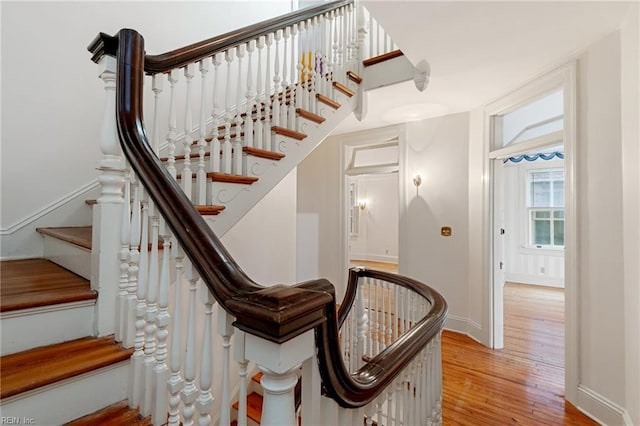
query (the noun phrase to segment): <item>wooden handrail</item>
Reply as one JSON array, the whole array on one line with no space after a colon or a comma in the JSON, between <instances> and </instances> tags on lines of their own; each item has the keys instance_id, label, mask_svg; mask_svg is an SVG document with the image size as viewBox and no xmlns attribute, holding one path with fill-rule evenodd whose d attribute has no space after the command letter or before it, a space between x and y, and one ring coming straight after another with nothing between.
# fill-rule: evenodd
<instances>
[{"instance_id":1,"label":"wooden handrail","mask_svg":"<svg viewBox=\"0 0 640 426\"><path fill-rule=\"evenodd\" d=\"M100 33L89 47L96 62L104 55L115 55L117 59L116 104L116 118L119 137L123 152L204 283L221 306L236 318L235 326L249 333L277 343L285 342L311 329L315 329L319 366L325 389L342 407L359 407L367 404L386 387L442 328L446 314L446 304L440 295L417 281L393 274L367 270L350 270L349 294L354 293L358 275L380 278L413 290L431 303L431 310L427 316L354 374L345 369L338 343L339 321L344 321L347 312L336 313L335 287L328 280L320 279L291 286L279 285L265 288L251 280L234 260L153 151L149 143L144 125L142 100L144 74L168 71L277 29L279 25L287 25L312 17L311 13L322 13L350 4L354 0L341 0L288 15L163 54L154 56L145 55L144 40L140 34L130 29L121 29L115 37Z\"/></svg>"}]
</instances>

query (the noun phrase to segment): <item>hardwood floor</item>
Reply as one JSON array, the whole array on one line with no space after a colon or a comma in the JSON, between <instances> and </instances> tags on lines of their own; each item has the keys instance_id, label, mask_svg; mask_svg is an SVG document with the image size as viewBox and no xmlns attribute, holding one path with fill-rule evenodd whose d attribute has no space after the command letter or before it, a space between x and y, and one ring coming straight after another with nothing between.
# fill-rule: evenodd
<instances>
[{"instance_id":1,"label":"hardwood floor","mask_svg":"<svg viewBox=\"0 0 640 426\"><path fill-rule=\"evenodd\" d=\"M564 294L562 290L509 284L505 288L505 350L492 350L463 335L447 331L443 333L442 355L443 363L443 425L507 425L511 424L534 425L598 425L564 400L563 340L564 336L563 316Z\"/></svg>"}]
</instances>

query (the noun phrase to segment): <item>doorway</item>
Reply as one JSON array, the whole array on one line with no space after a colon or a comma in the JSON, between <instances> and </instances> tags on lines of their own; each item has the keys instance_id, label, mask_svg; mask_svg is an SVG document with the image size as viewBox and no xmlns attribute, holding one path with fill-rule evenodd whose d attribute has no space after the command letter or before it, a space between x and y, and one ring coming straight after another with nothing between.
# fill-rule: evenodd
<instances>
[{"instance_id":1,"label":"doorway","mask_svg":"<svg viewBox=\"0 0 640 426\"><path fill-rule=\"evenodd\" d=\"M550 274L559 272L557 267L551 267L539 258L545 254L556 254L562 249L560 278L565 287L563 304L564 318L564 341L565 397L570 401L576 401L578 361L577 352L577 335L575 241L575 185L574 181L575 157L575 65L569 64L500 99L486 108L486 116L489 187L487 234L489 253L487 292L489 305L490 341L493 348L504 347L505 284L509 275L512 279L518 266L526 266L529 277L551 279ZM553 205L536 205L543 195L530 193L533 188L552 190L554 179L563 184L555 185L556 193L562 192L564 200L561 212ZM520 184L521 192L520 204L517 209L507 203L506 185ZM540 160L535 167L522 168L514 176L515 167L506 165L509 159L519 161ZM507 256L508 243L507 237L519 236L519 254ZM521 220L518 225L507 225L509 215L519 215ZM559 160L555 153L565 158L561 165L545 163L545 158ZM519 281L526 281L520 267ZM564 179L556 180L558 168ZM538 261L521 260L527 256ZM546 229L547 237L541 236ZM561 233L562 241L556 239ZM544 176L546 183L541 183Z\"/></svg>"}]
</instances>

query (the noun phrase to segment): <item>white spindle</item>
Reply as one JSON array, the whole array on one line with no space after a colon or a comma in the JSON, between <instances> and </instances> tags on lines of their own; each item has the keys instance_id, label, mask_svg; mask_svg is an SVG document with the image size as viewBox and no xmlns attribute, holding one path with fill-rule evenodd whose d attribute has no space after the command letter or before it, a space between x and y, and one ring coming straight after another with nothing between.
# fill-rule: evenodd
<instances>
[{"instance_id":1,"label":"white spindle","mask_svg":"<svg viewBox=\"0 0 640 426\"><path fill-rule=\"evenodd\" d=\"M253 80L254 76L253 71L253 55L255 50L256 42L257 41L253 40L247 43L247 79L246 83L247 87L246 94L247 107L245 121L244 142L244 146L250 147L254 147L254 122L253 111L256 105L255 94L253 86Z\"/></svg>"},{"instance_id":2,"label":"white spindle","mask_svg":"<svg viewBox=\"0 0 640 426\"><path fill-rule=\"evenodd\" d=\"M159 152L159 141L160 137L159 130L159 104L160 96L163 91L163 74L155 74L152 78L152 90L154 93L153 126L152 143L152 148L157 155Z\"/></svg>"},{"instance_id":3,"label":"white spindle","mask_svg":"<svg viewBox=\"0 0 640 426\"><path fill-rule=\"evenodd\" d=\"M336 80L336 73L338 72L339 64L340 53L339 49L340 39L339 37L340 19L339 11L332 11L333 41L332 45L333 55L331 70L331 93L333 93L333 81Z\"/></svg>"},{"instance_id":4,"label":"white spindle","mask_svg":"<svg viewBox=\"0 0 640 426\"><path fill-rule=\"evenodd\" d=\"M170 85L170 94L168 131L167 138L168 145L167 148L168 153L167 168L171 176L175 178L177 174L175 166L175 152L177 140L177 124L176 109L175 88L176 84L179 80L179 71L175 69L168 74L168 78Z\"/></svg>"},{"instance_id":5,"label":"white spindle","mask_svg":"<svg viewBox=\"0 0 640 426\"><path fill-rule=\"evenodd\" d=\"M304 44L307 36L305 29L306 29L305 22L299 22L298 51L298 59L296 62L296 73L299 79L296 92L296 96L297 106L302 109L309 110L309 104L308 94L305 88L306 81L305 74L306 70L305 65L305 61L306 53L304 48Z\"/></svg>"},{"instance_id":6,"label":"white spindle","mask_svg":"<svg viewBox=\"0 0 640 426\"><path fill-rule=\"evenodd\" d=\"M145 322L144 317L146 310L146 291L147 275L145 271L148 267L147 263L148 251L142 250L140 257L140 269L136 295L137 299L135 310L135 329L134 352L131 358L131 372L130 391L132 405L136 407L142 404L144 392L144 369L143 364L145 336ZM141 244L143 248L148 242L148 204L145 200L142 204L142 229Z\"/></svg>"},{"instance_id":7,"label":"white spindle","mask_svg":"<svg viewBox=\"0 0 640 426\"><path fill-rule=\"evenodd\" d=\"M353 371L360 366L363 355L367 354L369 349L371 346L367 340L368 332L367 330L368 326L368 318L367 309L365 308L364 285L358 285L358 301L356 321L357 321L356 327L357 333L356 337L357 347L354 354L353 367ZM363 278L361 282L366 283L366 278ZM370 292L368 292L368 297L370 302ZM370 303L369 305L369 313L370 311Z\"/></svg>"},{"instance_id":8,"label":"white spindle","mask_svg":"<svg viewBox=\"0 0 640 426\"><path fill-rule=\"evenodd\" d=\"M181 318L182 313L181 306L181 288L183 276L184 255L180 253L176 257L175 262L176 276L174 296L174 309L171 327L171 336L170 367L171 375L167 384L167 389L170 393L169 400L169 413L168 424L171 426L177 426L180 422L180 394L184 385L184 381L181 375L182 358L181 335L182 331L181 326L182 323ZM165 251L170 249L165 247Z\"/></svg>"},{"instance_id":9,"label":"white spindle","mask_svg":"<svg viewBox=\"0 0 640 426\"><path fill-rule=\"evenodd\" d=\"M289 69L287 63L288 56L287 51L288 41L291 35L291 27L286 27L283 33L283 46L282 55L283 59L282 72L282 79L281 83L282 91L282 99L280 123L281 126L286 127L288 122L287 119L287 99L289 86L288 75Z\"/></svg>"},{"instance_id":10,"label":"white spindle","mask_svg":"<svg viewBox=\"0 0 640 426\"><path fill-rule=\"evenodd\" d=\"M280 119L281 99L279 93L281 77L280 76L280 56L279 58L280 50L280 41L282 37L282 30L277 30L275 33L275 43L274 70L273 85L274 89L273 96L272 120L273 126L280 126ZM284 92L283 95L284 98Z\"/></svg>"},{"instance_id":11,"label":"white spindle","mask_svg":"<svg viewBox=\"0 0 640 426\"><path fill-rule=\"evenodd\" d=\"M196 294L198 277L195 270L189 262L189 266L186 268L189 285L189 305L185 356L184 369L184 375L185 383L181 393L181 397L183 405L183 426L193 426L193 417L195 413L195 404L198 394L198 390L195 383L195 367L196 361L195 328Z\"/></svg>"},{"instance_id":12,"label":"white spindle","mask_svg":"<svg viewBox=\"0 0 640 426\"><path fill-rule=\"evenodd\" d=\"M263 138L263 149L270 150L272 149L271 142L271 104L272 100L270 94L271 80L271 46L273 43L274 36L272 33L267 35L265 40L266 48L265 84L264 120L263 131L264 129Z\"/></svg>"},{"instance_id":13,"label":"white spindle","mask_svg":"<svg viewBox=\"0 0 640 426\"><path fill-rule=\"evenodd\" d=\"M220 172L220 151L219 130L221 114L220 110L220 106L218 102L219 98L219 78L221 70L220 67L221 63L220 52L212 57L212 62L214 66L213 97L213 106L211 114L212 118L212 139L210 147L210 171L215 172Z\"/></svg>"},{"instance_id":14,"label":"white spindle","mask_svg":"<svg viewBox=\"0 0 640 426\"><path fill-rule=\"evenodd\" d=\"M120 342L124 341L125 330L127 326L126 305L126 301L128 290L128 286L129 276L128 272L129 268L130 244L130 222L131 218L130 189L130 184L129 173L125 173L124 192L123 196L124 200L121 212L121 233L120 237L121 243L121 247L119 252L120 266L119 289L116 307L117 312L116 314L118 320L115 339Z\"/></svg>"},{"instance_id":15,"label":"white spindle","mask_svg":"<svg viewBox=\"0 0 640 426\"><path fill-rule=\"evenodd\" d=\"M237 85L236 96L235 137L233 147L232 173L238 175L242 175L242 157L243 153L242 148L242 122L243 124L242 112L243 112L241 107L243 95L242 76L242 67L243 59L245 54L246 46L245 44L241 44L236 48L236 52L238 60L238 66Z\"/></svg>"},{"instance_id":16,"label":"white spindle","mask_svg":"<svg viewBox=\"0 0 640 426\"><path fill-rule=\"evenodd\" d=\"M263 149L263 141L264 135L262 115L263 111L262 110L265 103L266 95L263 91L262 62L263 51L265 44L265 36L260 36L257 41L257 53L258 59L256 81L256 92L257 90L256 98L257 102L256 106L255 135L254 146L259 149Z\"/></svg>"},{"instance_id":17,"label":"white spindle","mask_svg":"<svg viewBox=\"0 0 640 426\"><path fill-rule=\"evenodd\" d=\"M163 249L162 262L160 270L157 305L158 305L158 312L155 318L157 345L155 355L155 364L153 369L155 388L155 398L153 416L152 417L154 424L162 424L165 422L167 413L169 409L167 389L165 386L168 382L169 378L169 369L166 362L168 353L167 342L169 334L168 328L171 317L168 310L169 294L171 239L171 235L163 219L161 219L159 232L162 236L163 240ZM176 282L176 288L181 287Z\"/></svg>"},{"instance_id":18,"label":"white spindle","mask_svg":"<svg viewBox=\"0 0 640 426\"><path fill-rule=\"evenodd\" d=\"M245 333L240 331L235 333L234 348L235 357L239 367L239 394L238 398L239 402L238 407L238 426L247 426L247 372L248 360L246 359L245 348Z\"/></svg>"},{"instance_id":19,"label":"white spindle","mask_svg":"<svg viewBox=\"0 0 640 426\"><path fill-rule=\"evenodd\" d=\"M199 62L199 70L201 74L200 117L198 147L198 167L196 183L197 187L197 193L196 202L201 205L206 205L206 199L207 190L206 186L207 180L205 166L206 168L205 157L207 144L206 140L207 130L207 125L206 121L207 117L206 108L206 94L207 76L209 69L209 64L208 60L204 59Z\"/></svg>"},{"instance_id":20,"label":"white spindle","mask_svg":"<svg viewBox=\"0 0 640 426\"><path fill-rule=\"evenodd\" d=\"M184 123L184 132L185 134L183 143L184 149L184 156L182 174L182 186L185 193L191 200L192 197L192 180L191 157L191 148L193 144L193 139L192 134L193 128L192 119L191 96L191 81L195 75L195 64L191 63L184 68L184 75L186 79L186 91Z\"/></svg>"},{"instance_id":21,"label":"white spindle","mask_svg":"<svg viewBox=\"0 0 640 426\"><path fill-rule=\"evenodd\" d=\"M231 354L230 350L231 344L231 338L233 335L234 330L232 324L234 318L232 317L218 305L217 325L218 331L222 338L222 368L221 401L221 410L219 424L224 425L229 424L230 420L230 364Z\"/></svg>"},{"instance_id":22,"label":"white spindle","mask_svg":"<svg viewBox=\"0 0 640 426\"><path fill-rule=\"evenodd\" d=\"M305 37L304 60L304 64L305 70L304 74L305 84L304 88L305 94L309 99L307 105L309 112L317 112L316 105L315 96L312 92L313 60L312 44L313 36L312 22L309 18L305 24L306 30Z\"/></svg>"},{"instance_id":23,"label":"white spindle","mask_svg":"<svg viewBox=\"0 0 640 426\"><path fill-rule=\"evenodd\" d=\"M140 194L140 188L139 183L132 172L131 177L131 188L133 197L130 233L130 244L129 261L127 298L125 334L124 343L124 347L133 347L135 336L135 309L137 302L137 292L140 252L139 253L140 237L140 215L141 211Z\"/></svg>"},{"instance_id":24,"label":"white spindle","mask_svg":"<svg viewBox=\"0 0 640 426\"><path fill-rule=\"evenodd\" d=\"M310 61L311 83L310 81L311 90L310 97L315 100L318 92L317 88L319 83L318 68L318 62L317 45L319 36L318 25L318 21L316 16L308 22L310 22L312 26L310 33ZM315 108L315 102L313 103L314 107L312 112L317 112L317 108Z\"/></svg>"},{"instance_id":25,"label":"white spindle","mask_svg":"<svg viewBox=\"0 0 640 426\"><path fill-rule=\"evenodd\" d=\"M291 48L290 67L291 79L289 93L290 91L289 110L288 115L289 119L286 125L289 129L295 130L299 130L296 123L297 119L296 112L296 106L297 98L296 93L298 89L296 70L296 36L298 32L298 25L294 24L291 29Z\"/></svg>"},{"instance_id":26,"label":"white spindle","mask_svg":"<svg viewBox=\"0 0 640 426\"><path fill-rule=\"evenodd\" d=\"M376 56L374 48L374 22L373 17L369 12L368 16L369 28L369 49L367 55L368 57L372 57ZM377 37L377 33L375 33L376 35Z\"/></svg>"},{"instance_id":27,"label":"white spindle","mask_svg":"<svg viewBox=\"0 0 640 426\"><path fill-rule=\"evenodd\" d=\"M224 140L222 146L222 150L221 173L231 173L232 159L231 134L231 124L233 116L231 112L232 104L231 81L232 71L231 73L232 64L235 54L235 48L231 48L225 52L225 60L227 64L227 76L225 88L225 110L224 123L225 127Z\"/></svg>"},{"instance_id":28,"label":"white spindle","mask_svg":"<svg viewBox=\"0 0 640 426\"><path fill-rule=\"evenodd\" d=\"M144 351L145 355L144 359L145 391L143 403L141 407L141 411L145 416L152 414L156 384L154 380L153 369L156 362L154 353L156 349L156 318L158 310L157 301L159 282L159 248L158 244L159 238L160 217L156 215L152 216L151 255L145 317L146 322L145 331L146 338ZM142 251L148 251L149 241L142 244Z\"/></svg>"},{"instance_id":29,"label":"white spindle","mask_svg":"<svg viewBox=\"0 0 640 426\"><path fill-rule=\"evenodd\" d=\"M200 376L199 382L200 390L196 404L198 415L198 426L207 426L211 424L211 413L213 409L214 399L211 392L211 385L213 373L212 357L213 353L212 342L212 328L211 326L213 305L215 300L206 286L202 282L201 291L201 300L205 307L202 354L201 353Z\"/></svg>"}]
</instances>

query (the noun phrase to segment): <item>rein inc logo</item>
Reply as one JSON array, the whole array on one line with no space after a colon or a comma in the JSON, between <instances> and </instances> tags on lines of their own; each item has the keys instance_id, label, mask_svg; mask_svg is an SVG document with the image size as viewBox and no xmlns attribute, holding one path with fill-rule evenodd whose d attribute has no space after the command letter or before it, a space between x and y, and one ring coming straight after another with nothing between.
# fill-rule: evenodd
<instances>
[{"instance_id":1,"label":"rein inc logo","mask_svg":"<svg viewBox=\"0 0 640 426\"><path fill-rule=\"evenodd\" d=\"M29 417L9 416L2 416L0 419L0 425L36 425L35 419Z\"/></svg>"}]
</instances>

